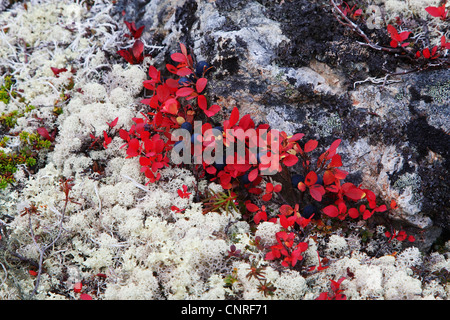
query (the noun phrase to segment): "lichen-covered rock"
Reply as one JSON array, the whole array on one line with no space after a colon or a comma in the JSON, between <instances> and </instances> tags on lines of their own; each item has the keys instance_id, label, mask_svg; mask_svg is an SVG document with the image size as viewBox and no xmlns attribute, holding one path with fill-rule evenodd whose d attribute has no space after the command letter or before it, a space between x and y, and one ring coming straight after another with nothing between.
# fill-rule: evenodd
<instances>
[{"instance_id":1,"label":"lichen-covered rock","mask_svg":"<svg viewBox=\"0 0 450 320\"><path fill-rule=\"evenodd\" d=\"M57 130L54 145L33 173L22 167L16 174L17 186L0 193L0 265L0 299L27 299L36 282L28 270L36 270L40 246L51 241L61 225L61 237L44 260L44 269L36 299L79 299L73 290L74 283L83 281L87 288L95 288L95 299L314 299L329 289L329 280L345 277L342 287L348 299L448 299L450 210L448 181L449 159L449 75L447 70L412 73L393 79L384 78L386 70L396 70L400 65L396 57L359 45L356 36L348 34L331 13L328 1L298 0L275 1L257 0L130 0L85 2L47 0L24 5L11 0L0 4L0 25L7 25L0 32L0 71L13 73L17 88L36 109L19 120L15 130L32 130L42 125ZM416 241L406 247L394 238L390 245L397 253L386 252L386 229L360 220L350 230L344 226L320 226L304 240L309 246L295 268L285 268L264 258L268 248L277 244L276 233L283 229L279 224L264 221L255 228L244 220L240 211L204 213L194 194L182 199L177 196L178 189L223 191L220 185L202 180L184 168L164 168L160 182L147 185L137 158L126 159L122 139L115 137L107 149L90 150L91 135L99 136L117 116L117 127L129 128L142 109L143 82L150 64L162 70L180 43L186 44L198 60L206 60L214 66L214 72L208 80L208 95L227 112L237 105L241 113L291 134L302 132L325 147L337 138L342 139L339 149L349 181L373 190L384 204L394 199L399 208L375 218L416 237ZM124 38L123 20L146 26L142 38L148 56L140 66L125 63L115 51L131 45ZM413 13L437 2L432 0L418 1L376 0L376 4L385 7L388 19L402 11ZM60 187L60 178L71 178L73 182L65 217L61 220L64 195ZM266 296L257 277L249 275L259 267L275 290ZM12 99L10 103L0 103L0 112L20 110L25 103ZM23 215L23 210L32 204L38 205L39 215ZM56 76L50 67L69 69ZM380 29L372 29L371 36L382 36ZM68 93L71 97L62 101L60 97ZM239 255L252 256L246 262Z\"/></svg>"},{"instance_id":2,"label":"lichen-covered rock","mask_svg":"<svg viewBox=\"0 0 450 320\"><path fill-rule=\"evenodd\" d=\"M224 1L180 1L172 12L167 10L170 0L149 4L136 12L130 11L127 17L137 19L146 17L159 26L169 33L165 40L166 47L155 58L156 63L162 63L180 40L191 47L198 58L210 61L216 69L210 85L216 101L230 109L237 105L243 113L250 113L254 118L290 133L303 132L327 145L333 138L344 138L345 164L357 182L374 189L385 201L396 200L401 210L391 217L411 227L414 234L426 232L432 237L422 248L426 250L440 234L439 230L448 230L448 183L440 178L448 174L448 93L448 73L444 71L432 71L406 75L388 85L374 84L370 80L383 74L382 64L395 69L395 58L359 45L356 38L346 36L343 29L330 12L327 1L296 0L280 2L272 1ZM389 16L400 10L394 1L381 1L376 5L385 6ZM422 3L407 4L407 10L415 12L427 6ZM138 1L121 1L122 6L140 7Z\"/></svg>"}]
</instances>

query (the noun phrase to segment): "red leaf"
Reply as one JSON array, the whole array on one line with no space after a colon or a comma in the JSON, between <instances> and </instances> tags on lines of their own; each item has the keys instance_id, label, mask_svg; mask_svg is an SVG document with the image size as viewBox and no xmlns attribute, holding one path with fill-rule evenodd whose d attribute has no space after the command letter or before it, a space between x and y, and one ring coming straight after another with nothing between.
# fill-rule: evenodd
<instances>
[{"instance_id":1,"label":"red leaf","mask_svg":"<svg viewBox=\"0 0 450 320\"><path fill-rule=\"evenodd\" d=\"M248 211L253 212L259 211L260 209L259 207L254 204L250 202L248 202L247 204L246 202L246 207Z\"/></svg>"},{"instance_id":2,"label":"red leaf","mask_svg":"<svg viewBox=\"0 0 450 320\"><path fill-rule=\"evenodd\" d=\"M450 51L450 42L446 42L446 38L444 34L441 38L441 47L445 49L449 49Z\"/></svg>"},{"instance_id":3,"label":"red leaf","mask_svg":"<svg viewBox=\"0 0 450 320\"><path fill-rule=\"evenodd\" d=\"M298 133L296 134L295 134L290 138L289 139L290 142L297 141L303 138L304 134L302 133Z\"/></svg>"},{"instance_id":4,"label":"red leaf","mask_svg":"<svg viewBox=\"0 0 450 320\"><path fill-rule=\"evenodd\" d=\"M445 1L444 4L440 7L431 7L431 6L424 9L428 12L428 13L434 17L438 17L442 19L443 20L445 20L447 13L447 12L445 9Z\"/></svg>"},{"instance_id":5,"label":"red leaf","mask_svg":"<svg viewBox=\"0 0 450 320\"><path fill-rule=\"evenodd\" d=\"M80 295L80 300L92 300L92 297L90 295L86 294L85 295L84 293Z\"/></svg>"},{"instance_id":6,"label":"red leaf","mask_svg":"<svg viewBox=\"0 0 450 320\"><path fill-rule=\"evenodd\" d=\"M141 60L141 56L143 52L144 48L144 44L140 40L136 40L132 47L132 51L134 58L138 61L140 61Z\"/></svg>"},{"instance_id":7,"label":"red leaf","mask_svg":"<svg viewBox=\"0 0 450 320\"><path fill-rule=\"evenodd\" d=\"M391 40L390 45L392 48L397 48L398 46L398 42L395 40Z\"/></svg>"},{"instance_id":8,"label":"red leaf","mask_svg":"<svg viewBox=\"0 0 450 320\"><path fill-rule=\"evenodd\" d=\"M176 67L170 64L166 64L166 67L168 71L174 74L177 74L178 70Z\"/></svg>"},{"instance_id":9,"label":"red leaf","mask_svg":"<svg viewBox=\"0 0 450 320\"><path fill-rule=\"evenodd\" d=\"M178 69L178 71L176 73L178 76L183 77L191 74L192 72L192 70L188 68L185 67L185 68Z\"/></svg>"},{"instance_id":10,"label":"red leaf","mask_svg":"<svg viewBox=\"0 0 450 320\"><path fill-rule=\"evenodd\" d=\"M341 141L341 139L336 139L331 145L327 151L328 153L327 160L331 159L335 154L336 152L336 150L339 145Z\"/></svg>"},{"instance_id":11,"label":"red leaf","mask_svg":"<svg viewBox=\"0 0 450 320\"><path fill-rule=\"evenodd\" d=\"M169 99L165 102L163 108L160 110L163 112L175 115L178 113L178 102L176 99L170 98L172 99Z\"/></svg>"},{"instance_id":12,"label":"red leaf","mask_svg":"<svg viewBox=\"0 0 450 320\"><path fill-rule=\"evenodd\" d=\"M206 168L206 172L210 174L214 174L212 175L216 174L217 170L214 166L210 166Z\"/></svg>"},{"instance_id":13,"label":"red leaf","mask_svg":"<svg viewBox=\"0 0 450 320\"><path fill-rule=\"evenodd\" d=\"M339 213L339 212L336 206L332 205L326 206L328 207L323 208L323 212L327 215L331 217L337 217Z\"/></svg>"},{"instance_id":14,"label":"red leaf","mask_svg":"<svg viewBox=\"0 0 450 320\"><path fill-rule=\"evenodd\" d=\"M126 152L128 156L127 158L131 157L135 157L135 156L139 155L139 150L138 152L139 146L139 140L134 138L133 140L132 138L128 144L128 148Z\"/></svg>"},{"instance_id":15,"label":"red leaf","mask_svg":"<svg viewBox=\"0 0 450 320\"><path fill-rule=\"evenodd\" d=\"M422 51L424 58L428 59L432 56L431 55L429 48L426 48Z\"/></svg>"},{"instance_id":16,"label":"red leaf","mask_svg":"<svg viewBox=\"0 0 450 320\"><path fill-rule=\"evenodd\" d=\"M352 218L355 219L359 217L359 212L358 210L354 208L350 208L348 211L348 215Z\"/></svg>"},{"instance_id":17,"label":"red leaf","mask_svg":"<svg viewBox=\"0 0 450 320\"><path fill-rule=\"evenodd\" d=\"M108 136L106 131L103 131L104 138L104 142L103 145L105 148L106 150L108 143L109 145L112 141L112 138Z\"/></svg>"},{"instance_id":18,"label":"red leaf","mask_svg":"<svg viewBox=\"0 0 450 320\"><path fill-rule=\"evenodd\" d=\"M145 26L141 26L137 31L135 31L134 35L133 35L135 39L137 39L141 37L143 31Z\"/></svg>"},{"instance_id":19,"label":"red leaf","mask_svg":"<svg viewBox=\"0 0 450 320\"><path fill-rule=\"evenodd\" d=\"M183 55L187 56L187 50L185 45L181 43L180 44L180 48Z\"/></svg>"},{"instance_id":20,"label":"red leaf","mask_svg":"<svg viewBox=\"0 0 450 320\"><path fill-rule=\"evenodd\" d=\"M294 209L290 206L286 204L284 205L282 205L279 210L280 210L280 212L284 215L289 215L293 213L294 211Z\"/></svg>"},{"instance_id":21,"label":"red leaf","mask_svg":"<svg viewBox=\"0 0 450 320\"><path fill-rule=\"evenodd\" d=\"M229 121L229 125L230 129L232 127L238 122L239 118L239 111L237 107L234 107L231 113Z\"/></svg>"},{"instance_id":22,"label":"red leaf","mask_svg":"<svg viewBox=\"0 0 450 320\"><path fill-rule=\"evenodd\" d=\"M51 67L52 72L53 72L56 77L59 77L59 73L64 72L68 71L67 70L66 68L62 68L58 69L58 68Z\"/></svg>"},{"instance_id":23,"label":"red leaf","mask_svg":"<svg viewBox=\"0 0 450 320\"><path fill-rule=\"evenodd\" d=\"M133 64L134 62L134 60L132 54L127 50L123 49L116 52L125 59L128 63Z\"/></svg>"},{"instance_id":24,"label":"red leaf","mask_svg":"<svg viewBox=\"0 0 450 320\"><path fill-rule=\"evenodd\" d=\"M299 242L297 246L298 247L296 248L302 252L306 251L308 248L308 243L304 242Z\"/></svg>"},{"instance_id":25,"label":"red leaf","mask_svg":"<svg viewBox=\"0 0 450 320\"><path fill-rule=\"evenodd\" d=\"M110 126L109 127L113 128L117 123L118 121L118 117L117 117L110 123L106 123Z\"/></svg>"},{"instance_id":26,"label":"red leaf","mask_svg":"<svg viewBox=\"0 0 450 320\"><path fill-rule=\"evenodd\" d=\"M176 52L178 53L174 53L171 55L171 59L177 62L181 63L185 63L187 62L186 57L186 56L181 53L180 53Z\"/></svg>"},{"instance_id":27,"label":"red leaf","mask_svg":"<svg viewBox=\"0 0 450 320\"><path fill-rule=\"evenodd\" d=\"M159 77L160 73L154 66L150 66L149 69L148 74L151 79L159 82Z\"/></svg>"},{"instance_id":28,"label":"red leaf","mask_svg":"<svg viewBox=\"0 0 450 320\"><path fill-rule=\"evenodd\" d=\"M46 128L42 127L40 127L36 129L39 134L44 138L50 141L53 141L54 140L49 134Z\"/></svg>"},{"instance_id":29,"label":"red leaf","mask_svg":"<svg viewBox=\"0 0 450 320\"><path fill-rule=\"evenodd\" d=\"M325 188L324 190L323 186L317 184L310 187L310 193L313 198L318 201L322 201L322 197L325 193Z\"/></svg>"},{"instance_id":30,"label":"red leaf","mask_svg":"<svg viewBox=\"0 0 450 320\"><path fill-rule=\"evenodd\" d=\"M248 178L250 182L252 182L257 178L258 174L258 170L257 168L253 170L248 174Z\"/></svg>"},{"instance_id":31,"label":"red leaf","mask_svg":"<svg viewBox=\"0 0 450 320\"><path fill-rule=\"evenodd\" d=\"M292 154L288 154L287 156L283 158L283 164L289 167L295 165L298 161L298 157Z\"/></svg>"},{"instance_id":32,"label":"red leaf","mask_svg":"<svg viewBox=\"0 0 450 320\"><path fill-rule=\"evenodd\" d=\"M310 171L306 176L305 180L305 184L308 186L310 186L314 185L317 181L317 175L314 171Z\"/></svg>"},{"instance_id":33,"label":"red leaf","mask_svg":"<svg viewBox=\"0 0 450 320\"><path fill-rule=\"evenodd\" d=\"M212 105L209 110L204 110L204 113L207 115L205 116L211 117L218 113L221 109L220 106L216 105Z\"/></svg>"},{"instance_id":34,"label":"red leaf","mask_svg":"<svg viewBox=\"0 0 450 320\"><path fill-rule=\"evenodd\" d=\"M254 128L254 123L252 119L250 114L246 114L240 119L239 123L239 127L240 127L244 130L246 130L250 128Z\"/></svg>"},{"instance_id":35,"label":"red leaf","mask_svg":"<svg viewBox=\"0 0 450 320\"><path fill-rule=\"evenodd\" d=\"M74 289L73 289L75 293L77 293L81 292L82 288L82 282L79 282L74 285Z\"/></svg>"},{"instance_id":36,"label":"red leaf","mask_svg":"<svg viewBox=\"0 0 450 320\"><path fill-rule=\"evenodd\" d=\"M387 209L386 205L382 205L380 206L375 208L374 211L375 212L385 212Z\"/></svg>"},{"instance_id":37,"label":"red leaf","mask_svg":"<svg viewBox=\"0 0 450 320\"><path fill-rule=\"evenodd\" d=\"M373 215L374 211L370 212L369 210L365 210L363 213L363 219L366 220L368 219Z\"/></svg>"},{"instance_id":38,"label":"red leaf","mask_svg":"<svg viewBox=\"0 0 450 320\"><path fill-rule=\"evenodd\" d=\"M390 208L393 209L398 209L398 206L395 200L393 198L390 203Z\"/></svg>"},{"instance_id":39,"label":"red leaf","mask_svg":"<svg viewBox=\"0 0 450 320\"><path fill-rule=\"evenodd\" d=\"M266 193L268 194L265 194L260 198L264 201L270 201L272 198L272 193Z\"/></svg>"},{"instance_id":40,"label":"red leaf","mask_svg":"<svg viewBox=\"0 0 450 320\"><path fill-rule=\"evenodd\" d=\"M195 90L189 87L183 87L179 89L178 89L176 93L177 96L180 97L185 97L191 95L194 91Z\"/></svg>"},{"instance_id":41,"label":"red leaf","mask_svg":"<svg viewBox=\"0 0 450 320\"><path fill-rule=\"evenodd\" d=\"M335 178L340 180L345 179L348 174L349 173L345 171L340 169L335 168L333 169L333 173L335 177Z\"/></svg>"},{"instance_id":42,"label":"red leaf","mask_svg":"<svg viewBox=\"0 0 450 320\"><path fill-rule=\"evenodd\" d=\"M402 230L403 231L398 232L397 237L396 235L396 239L400 241L404 241L407 237L407 236L406 232Z\"/></svg>"},{"instance_id":43,"label":"red leaf","mask_svg":"<svg viewBox=\"0 0 450 320\"><path fill-rule=\"evenodd\" d=\"M152 162L149 158L145 157L140 157L139 160L140 165L144 167L146 166L150 166L152 163Z\"/></svg>"},{"instance_id":44,"label":"red leaf","mask_svg":"<svg viewBox=\"0 0 450 320\"><path fill-rule=\"evenodd\" d=\"M314 300L328 300L329 296L328 298L328 292L323 292Z\"/></svg>"},{"instance_id":45,"label":"red leaf","mask_svg":"<svg viewBox=\"0 0 450 320\"><path fill-rule=\"evenodd\" d=\"M336 180L335 176L334 175L331 170L327 170L324 172L323 179L325 185L329 185L335 182Z\"/></svg>"},{"instance_id":46,"label":"red leaf","mask_svg":"<svg viewBox=\"0 0 450 320\"><path fill-rule=\"evenodd\" d=\"M341 156L339 154L335 154L332 158L330 163L329 166L330 167L339 167L343 165L341 160Z\"/></svg>"},{"instance_id":47,"label":"red leaf","mask_svg":"<svg viewBox=\"0 0 450 320\"><path fill-rule=\"evenodd\" d=\"M387 30L389 34L390 34L391 38L396 39L398 37L398 33L395 27L389 24L388 23Z\"/></svg>"},{"instance_id":48,"label":"red leaf","mask_svg":"<svg viewBox=\"0 0 450 320\"><path fill-rule=\"evenodd\" d=\"M199 108L203 110L203 111L207 110L207 100L205 96L204 95L200 95L197 97L197 101Z\"/></svg>"},{"instance_id":49,"label":"red leaf","mask_svg":"<svg viewBox=\"0 0 450 320\"><path fill-rule=\"evenodd\" d=\"M201 78L197 80L196 85L196 89L197 93L201 93L203 91L207 84L207 79L205 78Z\"/></svg>"},{"instance_id":50,"label":"red leaf","mask_svg":"<svg viewBox=\"0 0 450 320\"><path fill-rule=\"evenodd\" d=\"M120 129L119 132L119 136L124 140L128 141L130 138L129 139L129 134L126 130L122 129Z\"/></svg>"},{"instance_id":51,"label":"red leaf","mask_svg":"<svg viewBox=\"0 0 450 320\"><path fill-rule=\"evenodd\" d=\"M303 192L306 190L306 186L303 182L299 182L297 186L298 189Z\"/></svg>"},{"instance_id":52,"label":"red leaf","mask_svg":"<svg viewBox=\"0 0 450 320\"><path fill-rule=\"evenodd\" d=\"M260 211L256 214L255 214L254 218L254 222L258 225L261 220L267 221L267 213L264 211Z\"/></svg>"},{"instance_id":53,"label":"red leaf","mask_svg":"<svg viewBox=\"0 0 450 320\"><path fill-rule=\"evenodd\" d=\"M401 42L406 40L409 36L411 33L412 32L405 31L399 34L399 41L401 41Z\"/></svg>"},{"instance_id":54,"label":"red leaf","mask_svg":"<svg viewBox=\"0 0 450 320\"><path fill-rule=\"evenodd\" d=\"M363 10L362 9L358 9L354 12L354 16L357 17L361 16L363 14Z\"/></svg>"},{"instance_id":55,"label":"red leaf","mask_svg":"<svg viewBox=\"0 0 450 320\"><path fill-rule=\"evenodd\" d=\"M318 145L318 141L314 140L310 140L305 144L304 148L304 152L310 152L314 150L317 146Z\"/></svg>"},{"instance_id":56,"label":"red leaf","mask_svg":"<svg viewBox=\"0 0 450 320\"><path fill-rule=\"evenodd\" d=\"M366 195L364 191L358 188L353 186L345 190L345 196L355 201L357 201L363 199L365 196Z\"/></svg>"}]
</instances>

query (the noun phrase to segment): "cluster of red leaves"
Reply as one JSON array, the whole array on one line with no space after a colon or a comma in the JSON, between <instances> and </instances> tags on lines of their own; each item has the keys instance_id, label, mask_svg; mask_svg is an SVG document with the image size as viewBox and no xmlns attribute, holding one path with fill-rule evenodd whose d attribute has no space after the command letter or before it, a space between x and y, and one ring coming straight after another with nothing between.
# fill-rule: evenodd
<instances>
[{"instance_id":1,"label":"cluster of red leaves","mask_svg":"<svg viewBox=\"0 0 450 320\"><path fill-rule=\"evenodd\" d=\"M445 34L441 38L440 45L435 46L432 48L427 47L416 51L415 56L416 60L422 58L426 60L434 60L440 57L440 52L450 49L450 43L446 41ZM405 42L409 37L411 33L410 31L403 31L399 33L395 27L390 24L387 27L387 31L391 38L390 46L393 48L402 47L406 47L410 45L410 42ZM434 17L438 17L443 21L447 19L448 12L445 8L445 2L439 7L428 7L425 9L428 13Z\"/></svg>"},{"instance_id":2,"label":"cluster of red leaves","mask_svg":"<svg viewBox=\"0 0 450 320\"><path fill-rule=\"evenodd\" d=\"M149 69L150 80L146 80L143 84L146 89L156 92L152 98L142 100L142 103L150 105L153 108L172 115L176 115L180 112L181 104L179 99L184 97L186 101L196 100L198 108L202 110L207 117L211 117L218 113L221 108L217 105L208 106L206 97L202 94L208 82L206 78L197 76L194 71L194 65L192 56L187 53L187 49L184 45L180 43L181 53L173 53L170 58L179 64L175 66L171 64L166 64L167 70L178 77L192 76L194 80L180 83L180 79L170 79L162 80L159 72L153 65ZM188 104L185 108L189 110L194 106ZM179 115L186 118L186 114L183 113Z\"/></svg>"},{"instance_id":3,"label":"cluster of red leaves","mask_svg":"<svg viewBox=\"0 0 450 320\"><path fill-rule=\"evenodd\" d=\"M236 151L231 155L227 155L224 168L218 171L215 165L204 163L205 170L210 174L215 174L224 189L231 189L236 187L242 185L249 189L249 193L260 194L264 191L258 185L263 181L261 172L282 172L283 166L290 167L294 165L298 162L298 158L293 154L296 140L301 139L302 134L295 135L289 138L286 133L275 130L269 130L269 124L261 124L256 126L250 115L244 115L241 119L239 111L236 106L232 111L229 118L223 121L223 133L221 137L227 147L232 143L245 146L245 157ZM268 185L263 200L269 201L273 192L279 192L281 187ZM275 163L271 163L271 158L274 153L278 153L281 162ZM258 148L258 155L251 152ZM246 132L253 132L254 134L247 135Z\"/></svg>"},{"instance_id":4,"label":"cluster of red leaves","mask_svg":"<svg viewBox=\"0 0 450 320\"><path fill-rule=\"evenodd\" d=\"M331 294L328 292L324 292L320 294L318 298L315 299L317 300L345 300L347 299L346 295L345 295L340 292L344 291L340 289L340 286L342 282L346 279L345 277L341 277L338 281L330 280L331 284L330 282L331 290L332 290Z\"/></svg>"},{"instance_id":5,"label":"cluster of red leaves","mask_svg":"<svg viewBox=\"0 0 450 320\"><path fill-rule=\"evenodd\" d=\"M188 189L186 185L183 185L182 188L184 189L178 189L177 192L180 198L184 199L189 198L189 197L191 193L188 193L187 191Z\"/></svg>"},{"instance_id":6,"label":"cluster of red leaves","mask_svg":"<svg viewBox=\"0 0 450 320\"><path fill-rule=\"evenodd\" d=\"M141 37L144 27L143 25L137 30L134 22L131 23L126 21L125 22L130 34L125 34L124 36L131 39L132 38L135 40L131 48L118 50L117 53L125 59L128 63L133 64L139 64L143 62L144 58L144 44L139 38Z\"/></svg>"},{"instance_id":7,"label":"cluster of red leaves","mask_svg":"<svg viewBox=\"0 0 450 320\"><path fill-rule=\"evenodd\" d=\"M343 2L342 4L338 6L339 8L345 16L349 16L353 18L357 18L361 16L363 14L363 10L360 8L356 10L355 11L356 5L354 5L351 9L349 6L346 2ZM345 3L345 7L344 5Z\"/></svg>"},{"instance_id":8,"label":"cluster of red leaves","mask_svg":"<svg viewBox=\"0 0 450 320\"><path fill-rule=\"evenodd\" d=\"M154 182L160 179L161 175L158 170L169 165L168 153L172 147L172 143L170 139L166 140L162 139L155 120L150 122L147 117L147 121L141 118L132 118L135 123L128 131L121 129L119 131L119 136L127 142L121 148L128 146L126 151L127 157L125 158L139 157L139 162L141 166L141 170L149 180L147 183ZM165 130L163 133L167 133Z\"/></svg>"},{"instance_id":9,"label":"cluster of red leaves","mask_svg":"<svg viewBox=\"0 0 450 320\"><path fill-rule=\"evenodd\" d=\"M417 43L406 42L412 33L413 32L406 30L400 31L391 24L387 24L387 32L391 39L390 43L390 47L383 47L373 44L372 47L376 47L379 49L396 53L407 55L412 59L419 60L420 65L419 69L422 70L428 68L433 60L433 66L436 67L436 60L442 56L442 53L450 48L450 43L447 42L444 34L441 38L441 44L433 47L425 47ZM340 10L340 14L348 21L349 18L356 20L363 15L363 11L360 9L355 10L355 5L351 8L344 2L336 7ZM438 18L444 21L448 19L448 10L446 10L446 5L447 1L443 1L439 7L430 6L424 9L432 16ZM400 17L396 17L396 23L401 26L404 22ZM438 65L446 66L447 62L439 60ZM360 36L362 33L366 41L369 41L362 31L358 29ZM356 26L349 21L348 26ZM415 49L407 49L407 47L413 48Z\"/></svg>"},{"instance_id":10,"label":"cluster of red leaves","mask_svg":"<svg viewBox=\"0 0 450 320\"><path fill-rule=\"evenodd\" d=\"M295 244L296 234L293 232L287 233L289 232L281 231L276 234L277 244L270 247L271 251L266 254L265 259L268 260L273 260L283 258L281 265L287 267L291 266L294 267L298 261L303 259L302 253L307 250L308 246L307 242L299 242Z\"/></svg>"},{"instance_id":11,"label":"cluster of red leaves","mask_svg":"<svg viewBox=\"0 0 450 320\"><path fill-rule=\"evenodd\" d=\"M308 153L317 148L317 141L313 140L306 142L303 149L298 145L294 150L298 150L298 153L302 161L305 177L304 181L298 183L297 188L303 193L309 194L311 198L317 202L323 202L323 207L322 212L330 217L343 220L348 216L355 219L361 216L364 220L368 219L376 212L383 212L387 209L385 205L377 206L375 194L372 191L358 187L349 182L343 183L343 181L349 173L338 168L342 166L341 156L335 152L342 141L338 139L332 143L328 149L319 156L314 171L312 167L313 162ZM361 205L357 208L352 206L357 202L363 200L368 201L368 207ZM323 172L322 178L319 183L318 174Z\"/></svg>"},{"instance_id":12,"label":"cluster of red leaves","mask_svg":"<svg viewBox=\"0 0 450 320\"><path fill-rule=\"evenodd\" d=\"M418 50L415 55L416 59L418 59L422 57L426 59L433 60L434 60L440 57L440 52L450 49L450 42L447 42L445 35L444 34L441 38L440 45L438 46L434 46L431 50L428 47L422 50L423 51Z\"/></svg>"},{"instance_id":13,"label":"cluster of red leaves","mask_svg":"<svg viewBox=\"0 0 450 320\"><path fill-rule=\"evenodd\" d=\"M415 241L415 237L411 235L408 236L406 232L404 230L398 231L394 229L392 233L387 231L385 232L385 236L389 239L388 242L390 242L394 239L398 240L399 241L403 241L407 239L409 242L413 242Z\"/></svg>"},{"instance_id":14,"label":"cluster of red leaves","mask_svg":"<svg viewBox=\"0 0 450 320\"><path fill-rule=\"evenodd\" d=\"M391 42L390 43L391 47L396 48L400 45L400 46L405 47L409 45L411 43L403 43L404 41L408 39L411 32L407 31L404 31L400 33L398 33L397 29L393 26L389 24L387 27L387 30L391 38Z\"/></svg>"},{"instance_id":15,"label":"cluster of red leaves","mask_svg":"<svg viewBox=\"0 0 450 320\"><path fill-rule=\"evenodd\" d=\"M102 137L96 137L94 134L90 133L90 137L92 140L91 145L90 143L89 149L96 149L100 146L103 146L104 149L107 149L109 144L112 142L112 137L116 134L112 132L112 131L117 124L118 120L117 116L114 120L109 123L107 121L108 127L109 125L108 131L104 130L103 129L103 133Z\"/></svg>"},{"instance_id":16,"label":"cluster of red leaves","mask_svg":"<svg viewBox=\"0 0 450 320\"><path fill-rule=\"evenodd\" d=\"M295 204L295 209L288 205L282 205L280 208L280 213L277 218L270 219L269 221L273 223L278 223L283 227L283 231L276 233L277 244L270 247L270 251L266 254L265 259L268 260L283 259L281 264L286 267L295 266L297 262L303 259L302 253L308 249L308 245L306 242L300 241L301 230L304 230L311 221L311 218L309 219L302 217L298 210L299 206Z\"/></svg>"},{"instance_id":17,"label":"cluster of red leaves","mask_svg":"<svg viewBox=\"0 0 450 320\"><path fill-rule=\"evenodd\" d=\"M149 98L145 98L140 102L150 107L150 111L143 114L144 118L134 118L136 125L132 126L129 131L120 130L120 135L127 143L127 158L139 156L140 163L143 171L151 183L160 179L159 169L168 165L169 161L168 154L176 141L172 140L171 131L178 128L185 122L192 123L196 114L201 110L208 117L215 115L221 108L217 105L208 106L206 97L202 94L207 84L207 78L195 76L192 56L188 54L185 46L180 43L181 53L175 53L171 55L172 59L179 64L175 65L166 64L167 69L178 77L191 76L195 81L180 84L179 78L172 78L162 79L161 72L151 65L148 72L149 79L143 82L144 87L152 92ZM207 122L202 128L202 133L213 127ZM202 147L208 147L205 142Z\"/></svg>"}]
</instances>

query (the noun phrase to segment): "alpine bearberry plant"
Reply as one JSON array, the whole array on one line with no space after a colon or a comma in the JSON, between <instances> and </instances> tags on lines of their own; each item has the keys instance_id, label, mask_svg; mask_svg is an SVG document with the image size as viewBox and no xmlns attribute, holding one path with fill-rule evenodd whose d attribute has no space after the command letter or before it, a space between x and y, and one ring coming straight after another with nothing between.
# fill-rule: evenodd
<instances>
[{"instance_id":1,"label":"alpine bearberry plant","mask_svg":"<svg viewBox=\"0 0 450 320\"><path fill-rule=\"evenodd\" d=\"M367 46L375 50L385 52L393 55L408 66L405 71L389 73L385 77L401 75L409 73L432 69L444 69L450 67L450 55L447 53L450 48L450 43L447 38L445 25L437 23L437 21L444 22L448 20L448 10L446 9L447 1L441 1L441 5L436 7L430 6L425 9L430 18L425 21L414 21L415 16L406 18L397 17L391 21L385 21L385 33L389 36L390 40L389 44L383 44L383 41L370 38L363 29L366 27L366 18L371 14L370 12L364 13L361 7L357 9L358 14L352 14L353 10L359 5L355 4L351 9L345 1L339 0L330 0L332 10L338 22L358 35L363 41L358 43L364 46Z\"/></svg>"},{"instance_id":2,"label":"alpine bearberry plant","mask_svg":"<svg viewBox=\"0 0 450 320\"><path fill-rule=\"evenodd\" d=\"M256 124L249 114L242 115L236 106L227 117L222 108L208 99L208 77L214 68L205 61L196 62L184 44L180 44L180 52L171 54L172 63L166 64L166 69L173 77L163 77L161 71L154 66L149 66L148 79L142 83L150 94L141 100L144 110L129 129L119 129L119 136L126 142L121 148L125 148L126 158L139 158L141 171L151 184L161 179L160 169L174 165L190 168L198 179L205 179L219 183L224 191L201 194L196 185L192 191L185 185L176 192L181 199L190 198L191 193L205 205L202 213L239 211L254 231L262 222L278 224L281 230L275 234L274 245L263 246L258 242L254 247L264 252L264 259L288 268L310 272L320 272L328 267L318 251L318 266L303 267L303 257L309 247L308 240L312 231L348 221L364 221L388 211L387 206L379 201L374 192L362 186L345 181L349 173L342 169L342 158L338 151L341 140L337 139L327 147L320 150L319 141L312 139L303 141L304 133L291 135L275 129L264 123ZM254 265L248 275L260 281L259 290L265 295L273 295L274 287L264 277L261 268ZM409 34L390 28L392 50L404 50ZM339 288L342 280L332 282L333 294L323 293L319 299L346 299ZM347 7L346 11L339 11L344 19L356 18L362 14L360 10ZM241 252L232 246L229 251L229 258L248 259L249 252ZM129 38L139 38L141 30L127 24L131 34ZM176 214L183 214L184 210L172 205L171 210ZM231 286L236 280L232 274L225 280ZM174 154L182 158L183 162L172 163ZM109 134L105 132L103 145L107 147ZM116 119L110 125L111 129L117 123ZM125 58L130 64L136 60ZM225 151L219 152L223 146Z\"/></svg>"}]
</instances>

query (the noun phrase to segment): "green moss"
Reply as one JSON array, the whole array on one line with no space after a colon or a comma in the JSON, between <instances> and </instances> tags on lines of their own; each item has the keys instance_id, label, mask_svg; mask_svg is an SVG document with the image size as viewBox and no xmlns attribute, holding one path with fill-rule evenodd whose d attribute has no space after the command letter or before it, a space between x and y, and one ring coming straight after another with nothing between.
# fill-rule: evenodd
<instances>
[{"instance_id":1,"label":"green moss","mask_svg":"<svg viewBox=\"0 0 450 320\"><path fill-rule=\"evenodd\" d=\"M23 143L23 147L22 152L25 151L31 150L36 151L43 149L49 149L51 145L51 141L43 139L42 138L38 133L29 133L24 131L19 134L20 139Z\"/></svg>"},{"instance_id":2,"label":"green moss","mask_svg":"<svg viewBox=\"0 0 450 320\"><path fill-rule=\"evenodd\" d=\"M15 182L14 174L17 170L17 166L26 163L26 157L13 153L6 153L0 150L0 189L4 189L11 183Z\"/></svg>"},{"instance_id":3,"label":"green moss","mask_svg":"<svg viewBox=\"0 0 450 320\"><path fill-rule=\"evenodd\" d=\"M19 137L21 145L18 151L6 153L4 151L0 151L0 189L5 189L10 184L15 182L14 173L16 173L19 165L24 165L30 168L36 166L39 153L37 152L44 149L49 149L51 146L51 141L45 140L37 133L20 132ZM1 141L2 147L6 145L9 139L8 137L4 137Z\"/></svg>"},{"instance_id":4,"label":"green moss","mask_svg":"<svg viewBox=\"0 0 450 320\"><path fill-rule=\"evenodd\" d=\"M14 81L12 77L10 76L5 76L3 85L0 86L0 101L5 102L3 103L8 104L12 95L12 97L16 97L17 96L17 92L13 91L12 88Z\"/></svg>"},{"instance_id":5,"label":"green moss","mask_svg":"<svg viewBox=\"0 0 450 320\"><path fill-rule=\"evenodd\" d=\"M0 117L0 124L4 127L8 129L14 128L17 123L17 120L22 117L28 112L34 109L35 109L35 107L31 105L26 105L25 110L24 112L20 112L17 110L12 111L8 113L3 113Z\"/></svg>"}]
</instances>

